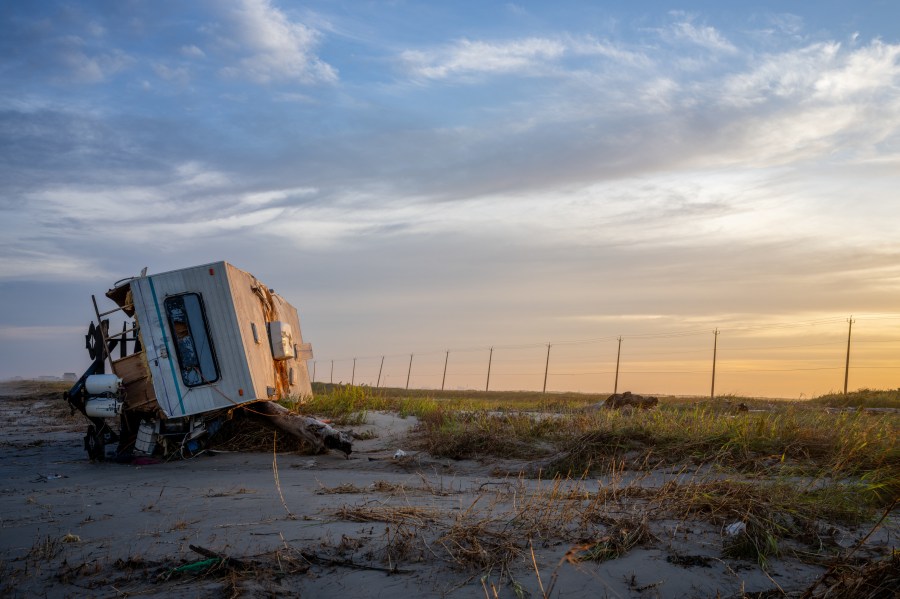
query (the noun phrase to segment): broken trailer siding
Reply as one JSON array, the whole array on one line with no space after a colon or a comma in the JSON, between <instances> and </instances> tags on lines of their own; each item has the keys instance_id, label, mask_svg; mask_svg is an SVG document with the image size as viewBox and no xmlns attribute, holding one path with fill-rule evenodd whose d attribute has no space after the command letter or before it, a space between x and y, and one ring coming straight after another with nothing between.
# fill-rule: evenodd
<instances>
[{"instance_id":1,"label":"broken trailer siding","mask_svg":"<svg viewBox=\"0 0 900 599\"><path fill-rule=\"evenodd\" d=\"M275 399L289 395L310 396L311 390L305 361L300 356L274 361L267 331L266 298L275 297L251 275L224 262L217 263L137 278L131 281L132 298L154 391L160 407L169 418L198 414L259 399ZM280 310L268 310L269 315L288 323L300 347L299 318L295 309L279 298L267 303L279 305ZM293 384L287 379L293 375Z\"/></svg>"},{"instance_id":2,"label":"broken trailer siding","mask_svg":"<svg viewBox=\"0 0 900 599\"><path fill-rule=\"evenodd\" d=\"M256 399L276 399L290 396L302 399L309 397L312 393L307 364L312 355L309 344L303 343L298 312L295 308L247 272L223 262L228 270L228 277L237 320L240 324L238 329L253 382L253 394ZM273 346L278 346L281 337L274 332L270 335L268 329L271 322L285 323L288 327L281 327L290 338L286 342L287 356L278 360L273 353Z\"/></svg>"}]
</instances>

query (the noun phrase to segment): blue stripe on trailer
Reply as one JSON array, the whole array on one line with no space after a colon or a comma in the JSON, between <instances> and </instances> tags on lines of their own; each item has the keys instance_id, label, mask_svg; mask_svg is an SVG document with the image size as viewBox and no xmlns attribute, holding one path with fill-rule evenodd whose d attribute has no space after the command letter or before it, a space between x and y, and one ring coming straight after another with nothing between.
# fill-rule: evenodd
<instances>
[{"instance_id":1,"label":"blue stripe on trailer","mask_svg":"<svg viewBox=\"0 0 900 599\"><path fill-rule=\"evenodd\" d=\"M162 317L152 277L148 277L152 296L159 321L164 345L171 371L173 381L178 398L182 415L186 414L182 396L175 369L165 330L165 326Z\"/></svg>"}]
</instances>

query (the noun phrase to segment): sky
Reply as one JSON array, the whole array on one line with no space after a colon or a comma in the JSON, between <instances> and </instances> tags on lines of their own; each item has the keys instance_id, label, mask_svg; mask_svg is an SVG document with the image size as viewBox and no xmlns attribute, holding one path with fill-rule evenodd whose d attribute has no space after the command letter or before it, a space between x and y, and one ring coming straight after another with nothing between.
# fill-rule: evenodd
<instances>
[{"instance_id":1,"label":"sky","mask_svg":"<svg viewBox=\"0 0 900 599\"><path fill-rule=\"evenodd\" d=\"M845 1L499 2L234 0L183 2L161 0L47 1L0 4L0 378L81 372L89 363L83 336L94 313L90 298L148 266L150 274L224 259L256 275L300 309L304 337L314 345L316 379L374 383L380 367L387 384L439 387L448 362L447 388L484 386L491 358L491 388L540 389L547 366L550 390L611 391L619 337L623 337L618 390L681 394L710 392L713 342L717 352L717 392L803 398L843 386L849 317L855 317L850 387L900 387L900 197L900 4L891 0Z\"/></svg>"}]
</instances>

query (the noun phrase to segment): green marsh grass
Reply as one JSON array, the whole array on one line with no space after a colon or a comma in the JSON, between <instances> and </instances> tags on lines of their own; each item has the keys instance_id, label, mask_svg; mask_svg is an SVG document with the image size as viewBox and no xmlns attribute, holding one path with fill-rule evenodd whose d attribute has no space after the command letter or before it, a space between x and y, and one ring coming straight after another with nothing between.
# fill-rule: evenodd
<instances>
[{"instance_id":1,"label":"green marsh grass","mask_svg":"<svg viewBox=\"0 0 900 599\"><path fill-rule=\"evenodd\" d=\"M680 464L711 465L752 477L799 477L809 480L844 480L859 502L875 507L885 505L900 495L900 415L891 411L833 410L834 406L890 407L897 400L898 392L863 390L844 396L831 395L808 401L775 401L729 396L722 398L664 398L656 410L610 410L598 407L604 396L521 392L431 391L371 388L362 386L316 384L314 397L298 407L304 412L331 419L337 425L363 424L369 411L382 410L419 418L413 445L435 457L458 459L500 459L535 460L543 476L566 475L605 470L611 462L624 462L632 469L651 469L659 466ZM750 407L749 412L736 409L740 402Z\"/></svg>"},{"instance_id":2,"label":"green marsh grass","mask_svg":"<svg viewBox=\"0 0 900 599\"><path fill-rule=\"evenodd\" d=\"M302 403L293 398L281 403L293 410L330 419L336 425L358 425L366 422L367 413L371 411L392 411L398 413L401 417L425 415L441 407L435 399L425 394L413 394L402 396L394 390L374 389L368 386L336 385L317 383L313 386L314 395Z\"/></svg>"},{"instance_id":3,"label":"green marsh grass","mask_svg":"<svg viewBox=\"0 0 900 599\"><path fill-rule=\"evenodd\" d=\"M900 410L900 388L887 390L873 390L865 388L846 394L832 393L810 400L810 403L835 408L890 408Z\"/></svg>"},{"instance_id":4,"label":"green marsh grass","mask_svg":"<svg viewBox=\"0 0 900 599\"><path fill-rule=\"evenodd\" d=\"M434 456L456 459L549 459L542 469L545 476L564 475L606 468L610 460L625 460L633 467L650 468L681 463L711 464L746 474L840 479L853 476L853 485L863 501L872 505L883 505L900 495L900 413L825 409L840 399L842 406L891 407L900 392L863 390L844 396L831 395L808 401L775 401L729 396L720 399L664 398L656 410L610 410L598 407L604 396L572 394L544 394L529 392L425 391L316 384L314 397L301 406L304 412L331 418L336 424L361 424L370 410L385 410L419 418L416 445ZM738 411L739 402L749 406L751 411Z\"/></svg>"}]
</instances>

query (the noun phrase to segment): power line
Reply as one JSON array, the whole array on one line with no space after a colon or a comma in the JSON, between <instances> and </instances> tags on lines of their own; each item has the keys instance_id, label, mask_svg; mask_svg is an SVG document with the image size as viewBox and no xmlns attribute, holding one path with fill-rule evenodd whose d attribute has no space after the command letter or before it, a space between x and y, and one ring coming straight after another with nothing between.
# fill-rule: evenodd
<instances>
[{"instance_id":1,"label":"power line","mask_svg":"<svg viewBox=\"0 0 900 599\"><path fill-rule=\"evenodd\" d=\"M439 350L336 358L332 359L329 380L334 381L335 363L349 371L351 383L357 379L357 362L380 361L375 386L391 378L384 370L385 359L391 359L393 371L401 367L393 361L407 358L405 384L409 389L414 355L417 363L417 380L430 379L436 376L441 378L440 388L446 387L448 374L452 377L484 376L484 372L455 371L449 366L450 354L486 353L487 377L484 388L490 389L491 377L543 377L542 391L546 393L548 378L615 376L614 388L618 387L620 374L628 376L669 375L712 375L710 394L715 395L717 360L716 355L721 349L726 357L718 366L719 376L736 376L755 373L784 373L840 370L840 366L812 366L833 359L812 351L813 359L792 359L790 354L782 354L782 359L751 356L760 352L834 347L840 333L836 330L818 331L814 334L820 339L826 336L836 338L831 341L805 343L755 344L742 334L786 331L834 325L843 321L849 323L844 372L844 389L848 387L851 334L855 322L900 320L900 314L878 313L852 317L848 320L837 317L812 319L801 321L727 325L714 328L715 340L712 348L713 362L710 368L698 368L705 360L699 357L710 353L710 348L697 348L694 343L673 343L674 347L664 349L663 341L705 336L712 332L707 328L694 328L613 336L592 337L544 343L515 343L506 345L472 346ZM584 357L585 352L565 352L554 358L554 362L588 366L584 370L577 368L553 373L550 368L551 348L556 347L595 345L608 344L601 359L597 359L600 352L591 350L594 359ZM638 346L630 345L626 361L632 368L645 366L678 365L687 368L620 370L622 342L626 338ZM883 344L900 345L900 339L884 339L884 332L893 328L880 327L878 339L852 339L857 344ZM590 369L591 364L604 365L611 363L612 341L618 341L616 371ZM778 368L754 368L751 363L762 364L777 362L809 363L808 367ZM543 374L539 369L537 355L526 354L521 350L541 350L546 348ZM898 366L855 365L853 370L900 370ZM516 371L491 370L495 357L498 364L521 365ZM640 350L640 346L653 341L660 341L653 351ZM869 363L886 361L873 358L872 350L863 353ZM453 361L464 368L471 359ZM794 337L809 338L813 334L795 333ZM431 361L439 356L443 357L440 365ZM565 360L571 353L574 360ZM736 367L744 363L751 367ZM313 370L315 379L316 361ZM495 350L501 352L494 357Z\"/></svg>"},{"instance_id":2,"label":"power line","mask_svg":"<svg viewBox=\"0 0 900 599\"><path fill-rule=\"evenodd\" d=\"M799 328L838 323L847 320L841 316L824 318L793 322L724 325L717 328L724 333L747 331L776 330ZM710 328L681 330L656 333L637 333L621 336L628 339L636 340L677 338L706 335L710 332ZM537 342L519 344L499 345L470 346L462 348L449 348L450 353L456 353L482 351L489 351L491 347L498 350L541 348L545 347L547 343ZM604 336L572 340L552 341L552 345L568 345L591 344L617 340L618 336ZM880 320L900 320L900 314L886 313L874 313L854 317L855 320L875 321ZM375 359L383 357L393 358L406 357L408 353L402 353L355 356L359 359ZM434 349L414 352L417 356L434 355L442 355L447 349L438 350ZM334 358L335 362L352 360L352 356L348 357Z\"/></svg>"}]
</instances>

